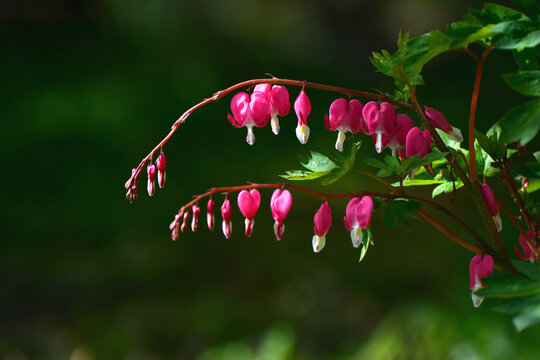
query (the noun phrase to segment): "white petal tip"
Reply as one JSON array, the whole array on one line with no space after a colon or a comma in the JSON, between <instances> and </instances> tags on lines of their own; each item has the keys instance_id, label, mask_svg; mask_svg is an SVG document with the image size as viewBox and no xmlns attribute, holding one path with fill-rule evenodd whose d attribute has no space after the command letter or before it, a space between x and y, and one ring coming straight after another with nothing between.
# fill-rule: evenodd
<instances>
[{"instance_id":1,"label":"white petal tip","mask_svg":"<svg viewBox=\"0 0 540 360\"><path fill-rule=\"evenodd\" d=\"M306 144L308 140L310 132L310 130L308 126L306 125L298 125L296 129L296 134L298 139L301 144Z\"/></svg>"},{"instance_id":2,"label":"white petal tip","mask_svg":"<svg viewBox=\"0 0 540 360\"><path fill-rule=\"evenodd\" d=\"M314 235L312 241L313 252L318 253L325 247L326 237L324 236L321 237L317 235Z\"/></svg>"}]
</instances>

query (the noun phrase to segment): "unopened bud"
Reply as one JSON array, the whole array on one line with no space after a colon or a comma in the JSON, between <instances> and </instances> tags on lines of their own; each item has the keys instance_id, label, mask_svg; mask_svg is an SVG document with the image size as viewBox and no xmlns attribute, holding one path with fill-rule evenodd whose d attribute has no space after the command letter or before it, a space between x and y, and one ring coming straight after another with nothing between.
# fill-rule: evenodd
<instances>
[{"instance_id":1,"label":"unopened bud","mask_svg":"<svg viewBox=\"0 0 540 360\"><path fill-rule=\"evenodd\" d=\"M200 212L200 208L196 205L193 205L192 208L193 215L191 224L191 228L194 233L197 230L198 226L198 216Z\"/></svg>"},{"instance_id":2,"label":"unopened bud","mask_svg":"<svg viewBox=\"0 0 540 360\"><path fill-rule=\"evenodd\" d=\"M147 189L149 196L153 196L155 189L155 181L156 169L155 165L151 164L150 163L147 167L147 171L148 179Z\"/></svg>"},{"instance_id":3,"label":"unopened bud","mask_svg":"<svg viewBox=\"0 0 540 360\"><path fill-rule=\"evenodd\" d=\"M161 152L156 162L156 164L158 172L158 184L160 188L163 188L166 178L166 158L163 152Z\"/></svg>"},{"instance_id":4,"label":"unopened bud","mask_svg":"<svg viewBox=\"0 0 540 360\"><path fill-rule=\"evenodd\" d=\"M188 209L184 214L183 216L183 220L182 224L180 228L180 230L183 234L187 229L188 225L187 224L189 220L189 217L190 213Z\"/></svg>"},{"instance_id":5,"label":"unopened bud","mask_svg":"<svg viewBox=\"0 0 540 360\"><path fill-rule=\"evenodd\" d=\"M214 229L215 215L215 206L213 201L211 197L208 201L207 206L207 223L209 230L213 231L212 230Z\"/></svg>"}]
</instances>

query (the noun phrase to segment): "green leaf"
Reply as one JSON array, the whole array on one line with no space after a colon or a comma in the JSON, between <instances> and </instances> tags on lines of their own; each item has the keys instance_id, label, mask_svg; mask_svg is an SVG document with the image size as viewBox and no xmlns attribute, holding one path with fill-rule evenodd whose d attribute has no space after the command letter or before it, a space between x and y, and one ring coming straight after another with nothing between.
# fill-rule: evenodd
<instances>
[{"instance_id":1,"label":"green leaf","mask_svg":"<svg viewBox=\"0 0 540 360\"><path fill-rule=\"evenodd\" d=\"M501 127L501 136L500 140L506 144L519 140L521 144L525 144L532 140L536 135L540 127L540 99L536 99L526 103L515 107L511 109L493 126Z\"/></svg>"},{"instance_id":2,"label":"green leaf","mask_svg":"<svg viewBox=\"0 0 540 360\"><path fill-rule=\"evenodd\" d=\"M492 45L499 49L510 50L516 49L521 50L527 48L533 48L539 44L540 44L540 30L537 30L535 24L529 20L512 20L499 23L491 28L491 31L496 34L493 38Z\"/></svg>"},{"instance_id":3,"label":"green leaf","mask_svg":"<svg viewBox=\"0 0 540 360\"><path fill-rule=\"evenodd\" d=\"M327 157L319 153L312 151L311 154L311 158L303 156L300 157L300 161L303 166L307 169L316 172L324 172L330 171L338 167L338 166Z\"/></svg>"},{"instance_id":4,"label":"green leaf","mask_svg":"<svg viewBox=\"0 0 540 360\"><path fill-rule=\"evenodd\" d=\"M441 194L445 193L449 193L453 192L454 186L452 181L445 181L438 186L434 188L432 192L432 196L433 198ZM460 180L455 180L455 186L456 190L462 187L463 185L462 181Z\"/></svg>"},{"instance_id":5,"label":"green leaf","mask_svg":"<svg viewBox=\"0 0 540 360\"><path fill-rule=\"evenodd\" d=\"M486 297L509 298L538 294L540 293L540 279L532 279L524 277L518 277L514 275L504 274L494 276L481 280L485 283L486 287L477 291L476 293L481 296Z\"/></svg>"},{"instance_id":6,"label":"green leaf","mask_svg":"<svg viewBox=\"0 0 540 360\"><path fill-rule=\"evenodd\" d=\"M512 262L516 269L521 273L532 279L539 279L540 281L540 264L538 263L532 263L524 261L518 260L513 260Z\"/></svg>"},{"instance_id":7,"label":"green leaf","mask_svg":"<svg viewBox=\"0 0 540 360\"><path fill-rule=\"evenodd\" d=\"M532 163L526 163L516 171L521 175L524 176L530 179L540 179L540 163L536 162L537 163L530 162Z\"/></svg>"},{"instance_id":8,"label":"green leaf","mask_svg":"<svg viewBox=\"0 0 540 360\"><path fill-rule=\"evenodd\" d=\"M416 211L422 207L422 203L418 201L414 200L402 199L396 199L389 202L385 210L383 218L384 223L386 227L391 228L395 228L397 220L399 220L409 227L413 225L412 224L409 218L418 218Z\"/></svg>"},{"instance_id":9,"label":"green leaf","mask_svg":"<svg viewBox=\"0 0 540 360\"><path fill-rule=\"evenodd\" d=\"M523 71L518 73L514 73L504 74L503 78L508 85L514 90L524 95L531 96L540 96L540 71L536 70L537 71Z\"/></svg>"},{"instance_id":10,"label":"green leaf","mask_svg":"<svg viewBox=\"0 0 540 360\"><path fill-rule=\"evenodd\" d=\"M403 186L423 186L427 185L440 184L444 182L444 180L424 179L417 179L416 177L412 180L407 180L403 181ZM399 186L399 182L391 185L395 186Z\"/></svg>"},{"instance_id":11,"label":"green leaf","mask_svg":"<svg viewBox=\"0 0 540 360\"><path fill-rule=\"evenodd\" d=\"M515 60L518 65L520 71L536 70L540 69L540 64L537 59L534 49L524 49L521 51L514 50L513 55ZM539 49L538 45L535 49Z\"/></svg>"},{"instance_id":12,"label":"green leaf","mask_svg":"<svg viewBox=\"0 0 540 360\"><path fill-rule=\"evenodd\" d=\"M498 135L496 132L492 132L490 136L484 134L476 130L475 131L475 137L478 143L485 152L493 159L498 160L502 160L507 154L506 146L498 140Z\"/></svg>"},{"instance_id":13,"label":"green leaf","mask_svg":"<svg viewBox=\"0 0 540 360\"><path fill-rule=\"evenodd\" d=\"M324 178L321 182L322 185L329 185L335 182L344 176L349 170L350 169L344 168L336 168L331 171L328 175L328 176Z\"/></svg>"},{"instance_id":14,"label":"green leaf","mask_svg":"<svg viewBox=\"0 0 540 360\"><path fill-rule=\"evenodd\" d=\"M279 175L279 176L292 181L298 181L311 180L319 178L327 175L331 172L329 171L318 172L314 172L303 170L291 170L285 172L287 173L283 175Z\"/></svg>"},{"instance_id":15,"label":"green leaf","mask_svg":"<svg viewBox=\"0 0 540 360\"><path fill-rule=\"evenodd\" d=\"M365 158L364 157L363 162L370 166L381 169L385 169L387 166L381 161L377 159L371 158Z\"/></svg>"},{"instance_id":16,"label":"green leaf","mask_svg":"<svg viewBox=\"0 0 540 360\"><path fill-rule=\"evenodd\" d=\"M536 151L538 152L534 152L533 155L537 161L538 162L540 162L540 151Z\"/></svg>"},{"instance_id":17,"label":"green leaf","mask_svg":"<svg viewBox=\"0 0 540 360\"><path fill-rule=\"evenodd\" d=\"M533 21L540 22L540 4L536 1L538 0L514 0L512 1L516 8L525 14L533 20Z\"/></svg>"},{"instance_id":18,"label":"green leaf","mask_svg":"<svg viewBox=\"0 0 540 360\"><path fill-rule=\"evenodd\" d=\"M367 229L362 229L363 236L361 253L359 258L359 262L361 262L364 258L366 254L370 244L373 245L373 238L371 230L369 228Z\"/></svg>"},{"instance_id":19,"label":"green leaf","mask_svg":"<svg viewBox=\"0 0 540 360\"><path fill-rule=\"evenodd\" d=\"M525 329L529 327L537 324L540 323L540 316L531 316L527 314L524 314L517 316L513 319L513 323L515 327L517 332L520 332Z\"/></svg>"}]
</instances>

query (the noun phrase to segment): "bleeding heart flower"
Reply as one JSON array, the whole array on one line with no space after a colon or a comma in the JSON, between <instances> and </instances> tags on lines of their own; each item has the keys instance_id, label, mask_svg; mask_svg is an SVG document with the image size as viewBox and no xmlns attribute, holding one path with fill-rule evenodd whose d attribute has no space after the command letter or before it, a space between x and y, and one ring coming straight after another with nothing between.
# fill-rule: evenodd
<instances>
[{"instance_id":1,"label":"bleeding heart flower","mask_svg":"<svg viewBox=\"0 0 540 360\"><path fill-rule=\"evenodd\" d=\"M320 208L317 212L314 217L314 231L315 235L313 236L312 243L313 251L317 253L321 251L324 247L326 242L326 236L331 226L332 220L331 210L327 201L322 204Z\"/></svg>"},{"instance_id":2,"label":"bleeding heart flower","mask_svg":"<svg viewBox=\"0 0 540 360\"><path fill-rule=\"evenodd\" d=\"M458 142L462 142L463 138L460 129L454 127L450 125L443 114L437 110L433 108L427 107L429 106L424 106L424 112L434 128L437 128L448 134L451 139Z\"/></svg>"},{"instance_id":3,"label":"bleeding heart flower","mask_svg":"<svg viewBox=\"0 0 540 360\"><path fill-rule=\"evenodd\" d=\"M259 91L265 93L269 97L271 108L271 123L272 131L277 135L280 130L278 116L285 116L289 113L291 105L289 99L289 95L288 91L286 87L278 85L270 86L270 84L258 84L254 89L254 91Z\"/></svg>"},{"instance_id":4,"label":"bleeding heart flower","mask_svg":"<svg viewBox=\"0 0 540 360\"><path fill-rule=\"evenodd\" d=\"M253 132L253 126L264 127L270 119L270 101L264 92L254 91L251 96L244 92L237 93L232 99L230 104L232 115L228 114L228 118L232 125L239 128L246 126L248 130L246 140L248 144L253 145L255 141L255 136Z\"/></svg>"},{"instance_id":5,"label":"bleeding heart flower","mask_svg":"<svg viewBox=\"0 0 540 360\"><path fill-rule=\"evenodd\" d=\"M411 119L408 115L404 114L398 114L396 118L397 130L393 135L389 135L383 134L382 139L382 144L383 148L389 147L392 151L392 156L396 156L396 151L402 147L406 145L406 137L408 133L413 127L413 123ZM374 137L374 143L376 140L375 135Z\"/></svg>"},{"instance_id":6,"label":"bleeding heart flower","mask_svg":"<svg viewBox=\"0 0 540 360\"><path fill-rule=\"evenodd\" d=\"M332 102L329 111L329 116L325 114L325 124L327 128L332 131L338 130L338 136L335 147L339 151L343 151L343 146L346 136L346 132L349 131L354 134L356 134L361 131L361 124L363 104L359 100L353 99L348 104L346 99L340 98Z\"/></svg>"},{"instance_id":7,"label":"bleeding heart flower","mask_svg":"<svg viewBox=\"0 0 540 360\"><path fill-rule=\"evenodd\" d=\"M427 130L421 131L421 129L417 127L413 127L407 134L405 143L406 143L406 157L416 156L423 157L430 152L431 138L431 133ZM418 168L409 171L409 178L412 180Z\"/></svg>"},{"instance_id":8,"label":"bleeding heart flower","mask_svg":"<svg viewBox=\"0 0 540 360\"><path fill-rule=\"evenodd\" d=\"M500 232L502 229L502 221L500 217L500 210L495 198L494 194L491 189L487 184L481 184L481 191L485 201L489 209L491 215L498 231Z\"/></svg>"},{"instance_id":9,"label":"bleeding heart flower","mask_svg":"<svg viewBox=\"0 0 540 360\"><path fill-rule=\"evenodd\" d=\"M535 262L537 257L534 254L533 249L527 240L522 234L519 238L519 243L523 251L523 256L517 247L513 247L516 254L521 260ZM540 231L536 231L536 238L533 232L527 232L527 236L535 243L538 244L538 239L540 236Z\"/></svg>"},{"instance_id":10,"label":"bleeding heart flower","mask_svg":"<svg viewBox=\"0 0 540 360\"><path fill-rule=\"evenodd\" d=\"M309 138L310 130L307 124L307 118L311 111L311 104L309 99L302 89L294 103L294 109L296 114L298 118L298 124L296 130L296 134L301 144L306 144Z\"/></svg>"},{"instance_id":11,"label":"bleeding heart flower","mask_svg":"<svg viewBox=\"0 0 540 360\"><path fill-rule=\"evenodd\" d=\"M166 178L166 158L163 152L161 152L156 161L156 165L158 172L158 184L160 188L163 188Z\"/></svg>"},{"instance_id":12,"label":"bleeding heart flower","mask_svg":"<svg viewBox=\"0 0 540 360\"><path fill-rule=\"evenodd\" d=\"M486 286L480 280L491 275L494 269L494 263L493 258L489 255L485 255L483 258L481 255L477 255L472 258L469 266L470 274L470 289L472 289L472 299L474 307L479 307L483 301L484 298L476 294L477 290Z\"/></svg>"},{"instance_id":13,"label":"bleeding heart flower","mask_svg":"<svg viewBox=\"0 0 540 360\"><path fill-rule=\"evenodd\" d=\"M198 226L198 217L200 213L200 209L196 204L192 206L192 211L193 215L192 217L191 228L194 233L197 230Z\"/></svg>"},{"instance_id":14,"label":"bleeding heart flower","mask_svg":"<svg viewBox=\"0 0 540 360\"><path fill-rule=\"evenodd\" d=\"M232 214L231 210L230 201L226 198L223 204L222 203L221 211L223 220L222 225L222 229L225 236L228 240L230 238L232 231L232 220L231 222Z\"/></svg>"},{"instance_id":15,"label":"bleeding heart flower","mask_svg":"<svg viewBox=\"0 0 540 360\"><path fill-rule=\"evenodd\" d=\"M257 212L261 201L261 197L259 191L256 189L249 190L251 191L244 190L239 193L237 201L239 209L246 219L245 220L245 234L249 237L252 233L254 225L254 218Z\"/></svg>"},{"instance_id":16,"label":"bleeding heart flower","mask_svg":"<svg viewBox=\"0 0 540 360\"><path fill-rule=\"evenodd\" d=\"M350 200L346 208L346 215L344 218L345 230L350 231L352 243L355 248L358 248L362 242L363 234L362 229L368 229L374 204L372 198L369 196L365 196L361 200L358 196Z\"/></svg>"},{"instance_id":17,"label":"bleeding heart flower","mask_svg":"<svg viewBox=\"0 0 540 360\"><path fill-rule=\"evenodd\" d=\"M285 226L284 225L284 221L292 205L292 197L291 193L287 190L276 189L273 193L271 198L270 205L273 218L275 222L274 225L274 229L275 235L277 240L282 240Z\"/></svg>"},{"instance_id":18,"label":"bleeding heart flower","mask_svg":"<svg viewBox=\"0 0 540 360\"><path fill-rule=\"evenodd\" d=\"M363 128L367 135L371 135L375 134L376 138L375 145L376 150L379 154L383 149L382 142L382 138L383 134L390 135L394 134L397 130L396 117L396 111L392 104L383 101L380 105L376 101L371 101L364 106L362 111L363 119Z\"/></svg>"},{"instance_id":19,"label":"bleeding heart flower","mask_svg":"<svg viewBox=\"0 0 540 360\"><path fill-rule=\"evenodd\" d=\"M215 211L215 205L211 197L208 201L207 206L207 223L209 230L213 231L212 230L214 229Z\"/></svg>"},{"instance_id":20,"label":"bleeding heart flower","mask_svg":"<svg viewBox=\"0 0 540 360\"><path fill-rule=\"evenodd\" d=\"M147 189L149 196L153 196L155 189L156 166L150 163L147 167L147 172L148 178Z\"/></svg>"}]
</instances>

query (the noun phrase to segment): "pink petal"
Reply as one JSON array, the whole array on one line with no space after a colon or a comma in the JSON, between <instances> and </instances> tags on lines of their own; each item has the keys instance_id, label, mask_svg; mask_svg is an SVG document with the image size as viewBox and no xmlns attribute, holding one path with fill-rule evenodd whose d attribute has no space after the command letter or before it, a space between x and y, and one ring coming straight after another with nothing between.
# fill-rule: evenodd
<instances>
[{"instance_id":1,"label":"pink petal","mask_svg":"<svg viewBox=\"0 0 540 360\"><path fill-rule=\"evenodd\" d=\"M297 114L298 120L299 125L307 125L307 118L311 111L311 103L309 99L304 90L301 90L294 104L295 113Z\"/></svg>"},{"instance_id":2,"label":"pink petal","mask_svg":"<svg viewBox=\"0 0 540 360\"><path fill-rule=\"evenodd\" d=\"M355 134L359 133L361 129L361 125L363 105L359 100L354 99L349 102L348 109L348 127L351 132Z\"/></svg>"},{"instance_id":3,"label":"pink petal","mask_svg":"<svg viewBox=\"0 0 540 360\"><path fill-rule=\"evenodd\" d=\"M332 131L336 130L345 124L347 119L348 111L348 105L346 100L342 98L334 100L330 106L329 113L329 129Z\"/></svg>"},{"instance_id":4,"label":"pink petal","mask_svg":"<svg viewBox=\"0 0 540 360\"><path fill-rule=\"evenodd\" d=\"M374 205L372 198L369 196L364 196L361 201L357 204L355 214L359 227L363 229L367 229L371 220L372 212Z\"/></svg>"},{"instance_id":5,"label":"pink petal","mask_svg":"<svg viewBox=\"0 0 540 360\"><path fill-rule=\"evenodd\" d=\"M321 237L326 236L331 226L332 220L331 210L329 206L327 201L322 204L320 208L317 212L314 217L314 230L315 234Z\"/></svg>"},{"instance_id":6,"label":"pink petal","mask_svg":"<svg viewBox=\"0 0 540 360\"><path fill-rule=\"evenodd\" d=\"M481 187L481 191L485 201L488 206L491 216L497 216L500 212L499 206L496 202L495 197L490 187L486 184L482 184Z\"/></svg>"},{"instance_id":7,"label":"pink petal","mask_svg":"<svg viewBox=\"0 0 540 360\"><path fill-rule=\"evenodd\" d=\"M291 105L289 98L289 94L287 88L284 86L276 85L272 87L270 94L270 99L272 106L277 112L277 114L281 116L285 116L289 113Z\"/></svg>"},{"instance_id":8,"label":"pink petal","mask_svg":"<svg viewBox=\"0 0 540 360\"><path fill-rule=\"evenodd\" d=\"M425 114L428 118L433 126L434 127L440 129L446 133L449 133L453 131L452 127L448 122L442 113L437 110L436 109L425 106L424 109Z\"/></svg>"},{"instance_id":9,"label":"pink petal","mask_svg":"<svg viewBox=\"0 0 540 360\"><path fill-rule=\"evenodd\" d=\"M395 133L397 129L396 118L396 111L393 105L387 102L382 102L380 105L381 120L381 124L382 128L385 133L390 134Z\"/></svg>"},{"instance_id":10,"label":"pink petal","mask_svg":"<svg viewBox=\"0 0 540 360\"><path fill-rule=\"evenodd\" d=\"M253 189L250 191L244 190L239 193L237 201L240 210L243 215L248 219L253 219L257 213L261 200L260 194L257 189Z\"/></svg>"},{"instance_id":11,"label":"pink petal","mask_svg":"<svg viewBox=\"0 0 540 360\"><path fill-rule=\"evenodd\" d=\"M270 103L267 95L262 92L256 91L252 93L251 98L249 105L250 110L253 121L257 127L263 127L267 124L270 119Z\"/></svg>"},{"instance_id":12,"label":"pink petal","mask_svg":"<svg viewBox=\"0 0 540 360\"><path fill-rule=\"evenodd\" d=\"M271 85L266 83L264 84L260 84L256 85L253 91L255 92L256 91L262 92L268 95L269 94L270 94L271 89Z\"/></svg>"},{"instance_id":13,"label":"pink petal","mask_svg":"<svg viewBox=\"0 0 540 360\"><path fill-rule=\"evenodd\" d=\"M283 223L292 205L292 197L291 193L287 190L276 189L272 195L270 203L272 215L274 220L279 224Z\"/></svg>"},{"instance_id":14,"label":"pink petal","mask_svg":"<svg viewBox=\"0 0 540 360\"><path fill-rule=\"evenodd\" d=\"M250 98L248 94L244 92L236 93L231 100L231 104L230 104L232 115L233 120L232 121L229 114L229 120L234 126L239 127L243 126L248 119L250 115L249 110L250 112L249 104L250 100L248 99Z\"/></svg>"}]
</instances>

